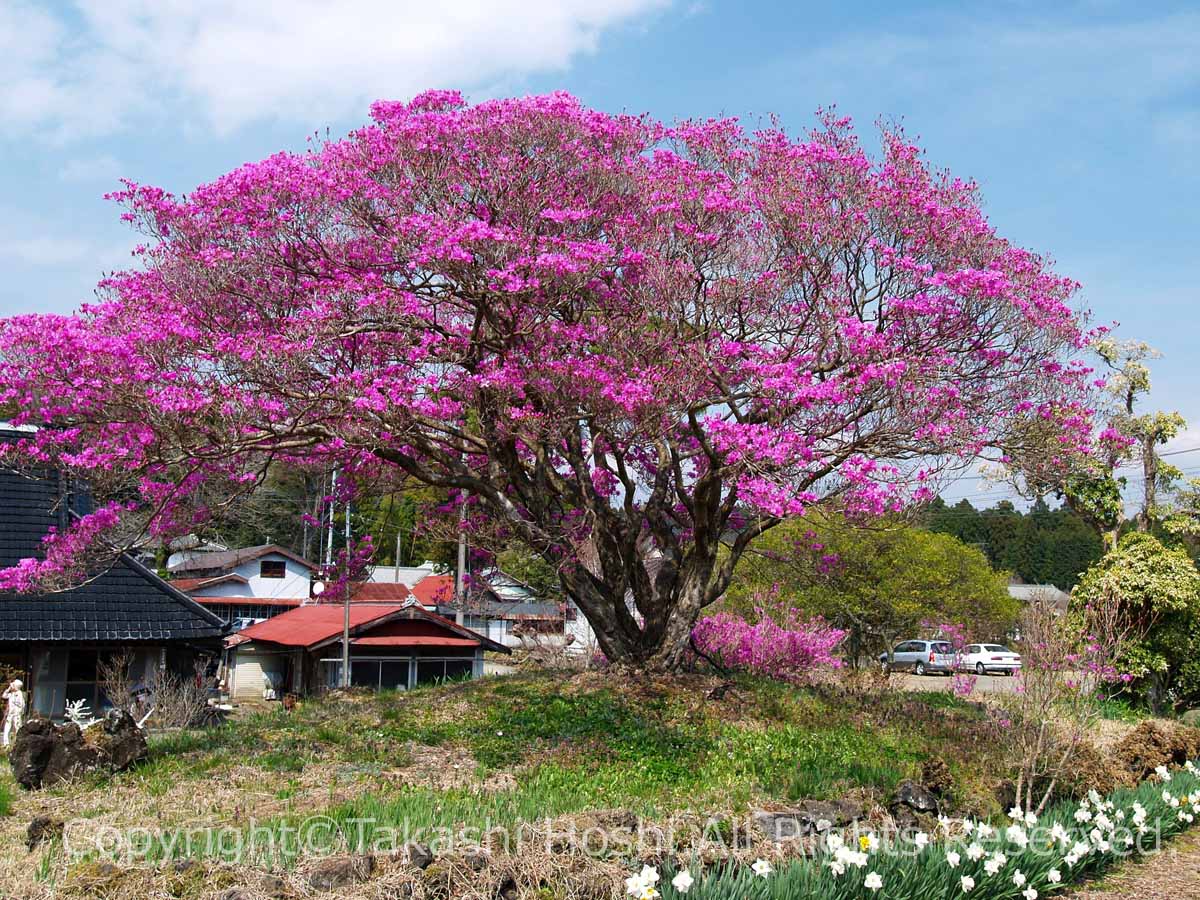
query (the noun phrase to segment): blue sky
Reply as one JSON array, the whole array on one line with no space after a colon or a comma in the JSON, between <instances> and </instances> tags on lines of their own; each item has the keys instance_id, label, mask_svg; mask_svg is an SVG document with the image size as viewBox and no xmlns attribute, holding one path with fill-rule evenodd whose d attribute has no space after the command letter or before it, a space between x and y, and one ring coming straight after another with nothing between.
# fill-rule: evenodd
<instances>
[{"instance_id":1,"label":"blue sky","mask_svg":"<svg viewBox=\"0 0 1200 900\"><path fill-rule=\"evenodd\" d=\"M34 4L0 0L0 266L0 314L70 310L89 297L100 272L124 266L134 239L102 196L122 175L182 193L244 161L284 148L300 149L313 131L341 133L363 122L371 98L405 98L424 88L459 88L474 98L567 89L592 106L672 118L731 114L752 123L774 112L793 131L808 127L818 106L835 104L865 131L880 117L902 120L936 163L980 182L991 220L1011 240L1054 256L1061 271L1084 283L1081 299L1099 322L1120 322L1120 335L1149 341L1165 355L1155 366L1155 405L1179 410L1195 425L1173 447L1200 447L1200 389L1194 345L1200 318L1200 281L1193 272L1200 243L1200 13L1195 3L817 3L623 0L437 2L273 0L195 4L124 0ZM949 493L979 499L979 483L965 482ZM1198 454L1175 459L1186 467L1200 467Z\"/></svg>"}]
</instances>

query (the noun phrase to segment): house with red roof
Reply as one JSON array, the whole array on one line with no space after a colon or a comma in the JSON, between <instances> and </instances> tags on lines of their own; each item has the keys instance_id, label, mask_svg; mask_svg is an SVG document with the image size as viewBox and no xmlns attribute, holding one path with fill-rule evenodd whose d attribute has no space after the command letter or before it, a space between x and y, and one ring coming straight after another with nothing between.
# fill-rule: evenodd
<instances>
[{"instance_id":1,"label":"house with red roof","mask_svg":"<svg viewBox=\"0 0 1200 900\"><path fill-rule=\"evenodd\" d=\"M507 647L427 609L411 595L402 603L355 599L350 605L350 685L378 690L406 690L424 684L483 675L484 651L510 653ZM274 699L285 693L314 694L342 685L342 644L346 605L339 603L309 603L250 626L226 640L226 687L233 700ZM401 589L404 585L373 585Z\"/></svg>"}]
</instances>

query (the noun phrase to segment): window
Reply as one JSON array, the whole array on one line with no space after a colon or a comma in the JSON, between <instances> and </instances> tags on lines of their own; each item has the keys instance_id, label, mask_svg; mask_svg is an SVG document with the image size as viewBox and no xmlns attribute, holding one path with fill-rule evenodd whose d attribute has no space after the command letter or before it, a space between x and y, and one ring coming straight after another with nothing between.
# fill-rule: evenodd
<instances>
[{"instance_id":1,"label":"window","mask_svg":"<svg viewBox=\"0 0 1200 900\"><path fill-rule=\"evenodd\" d=\"M280 560L262 560L260 563L260 577L265 578L284 578L286 574L285 562Z\"/></svg>"},{"instance_id":2,"label":"window","mask_svg":"<svg viewBox=\"0 0 1200 900\"><path fill-rule=\"evenodd\" d=\"M1011 651L1005 647L997 645L985 645L985 651L992 653L1010 653Z\"/></svg>"},{"instance_id":3,"label":"window","mask_svg":"<svg viewBox=\"0 0 1200 900\"><path fill-rule=\"evenodd\" d=\"M953 652L952 645L946 642L939 642L932 645L932 648L934 652L942 654L948 654Z\"/></svg>"}]
</instances>

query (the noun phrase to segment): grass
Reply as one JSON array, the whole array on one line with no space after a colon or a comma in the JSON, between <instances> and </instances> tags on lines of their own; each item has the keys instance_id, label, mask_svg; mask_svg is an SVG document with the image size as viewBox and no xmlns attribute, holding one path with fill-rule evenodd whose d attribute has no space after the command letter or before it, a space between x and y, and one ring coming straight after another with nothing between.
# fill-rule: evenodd
<instances>
[{"instance_id":1,"label":"grass","mask_svg":"<svg viewBox=\"0 0 1200 900\"><path fill-rule=\"evenodd\" d=\"M233 765L260 770L274 797L289 804L266 825L282 835L316 811L357 834L356 821L369 820L375 829L403 828L410 834L465 827L481 831L602 809L615 809L657 819L683 809L738 815L757 805L857 795L884 799L902 779L919 777L922 761L935 756L948 761L958 780L956 801L984 814L996 812L991 783L1001 772L996 741L978 707L942 692L857 695L833 689L802 689L750 677L739 681L732 699L705 701L708 682L623 684L590 675L570 679L536 673L339 701L304 703L294 711L257 714L205 732L171 734L154 740L149 761L135 773L114 776L114 780L139 778L153 797L180 780L211 779ZM331 765L344 772L365 774L374 787L317 809L300 805L299 780L310 767ZM425 784L421 777L406 777L393 789L373 776L433 759L433 781L460 758L467 769L449 785ZM517 785L509 790L482 790L481 782L496 772L511 772Z\"/></svg>"},{"instance_id":2,"label":"grass","mask_svg":"<svg viewBox=\"0 0 1200 900\"><path fill-rule=\"evenodd\" d=\"M1102 700L1099 705L1101 717L1106 720L1135 724L1145 719L1152 717L1152 712L1124 697L1112 697Z\"/></svg>"}]
</instances>

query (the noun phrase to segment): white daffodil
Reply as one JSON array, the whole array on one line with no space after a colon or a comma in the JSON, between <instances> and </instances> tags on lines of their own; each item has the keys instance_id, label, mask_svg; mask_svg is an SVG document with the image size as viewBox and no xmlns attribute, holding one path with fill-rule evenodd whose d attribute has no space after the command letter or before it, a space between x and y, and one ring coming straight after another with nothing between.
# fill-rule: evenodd
<instances>
[{"instance_id":1,"label":"white daffodil","mask_svg":"<svg viewBox=\"0 0 1200 900\"><path fill-rule=\"evenodd\" d=\"M986 839L994 835L995 831L991 826L986 823L978 823L976 827L976 833L979 838Z\"/></svg>"},{"instance_id":2,"label":"white daffodil","mask_svg":"<svg viewBox=\"0 0 1200 900\"><path fill-rule=\"evenodd\" d=\"M1013 884L1018 888L1022 888L1027 882L1027 878L1021 870L1017 870L1012 877Z\"/></svg>"},{"instance_id":3,"label":"white daffodil","mask_svg":"<svg viewBox=\"0 0 1200 900\"><path fill-rule=\"evenodd\" d=\"M1172 776L1165 765L1160 765L1155 768L1155 773L1165 782L1169 782Z\"/></svg>"},{"instance_id":4,"label":"white daffodil","mask_svg":"<svg viewBox=\"0 0 1200 900\"><path fill-rule=\"evenodd\" d=\"M923 832L917 832L914 836L913 840L915 847L918 852L923 850L928 845L930 840L929 835Z\"/></svg>"},{"instance_id":5,"label":"white daffodil","mask_svg":"<svg viewBox=\"0 0 1200 900\"><path fill-rule=\"evenodd\" d=\"M694 878L689 871L685 869L677 873L673 878L671 882L673 888L678 892L682 894L688 893L694 882Z\"/></svg>"},{"instance_id":6,"label":"white daffodil","mask_svg":"<svg viewBox=\"0 0 1200 900\"><path fill-rule=\"evenodd\" d=\"M1061 872L1056 868L1052 868L1047 873L1047 881L1052 884L1057 884L1061 882L1062 878Z\"/></svg>"},{"instance_id":7,"label":"white daffodil","mask_svg":"<svg viewBox=\"0 0 1200 900\"><path fill-rule=\"evenodd\" d=\"M1082 806L1076 810L1074 814L1074 818L1076 822L1082 823L1090 821L1092 817L1091 811L1086 807Z\"/></svg>"},{"instance_id":8,"label":"white daffodil","mask_svg":"<svg viewBox=\"0 0 1200 900\"><path fill-rule=\"evenodd\" d=\"M939 814L938 819L939 829L947 834L949 833L952 820L943 814Z\"/></svg>"},{"instance_id":9,"label":"white daffodil","mask_svg":"<svg viewBox=\"0 0 1200 900\"><path fill-rule=\"evenodd\" d=\"M965 835L971 835L976 825L969 819L965 819L962 823L962 829Z\"/></svg>"},{"instance_id":10,"label":"white daffodil","mask_svg":"<svg viewBox=\"0 0 1200 900\"><path fill-rule=\"evenodd\" d=\"M825 840L827 849L831 852L835 852L844 846L844 841L840 834L833 832L827 834Z\"/></svg>"},{"instance_id":11,"label":"white daffodil","mask_svg":"<svg viewBox=\"0 0 1200 900\"><path fill-rule=\"evenodd\" d=\"M1014 805L1008 812L1009 818L1015 821L1023 821L1024 817L1024 811L1020 806Z\"/></svg>"},{"instance_id":12,"label":"white daffodil","mask_svg":"<svg viewBox=\"0 0 1200 900\"><path fill-rule=\"evenodd\" d=\"M994 875L1007 863L1007 858L1002 852L996 852L985 862L984 869L988 875Z\"/></svg>"},{"instance_id":13,"label":"white daffodil","mask_svg":"<svg viewBox=\"0 0 1200 900\"><path fill-rule=\"evenodd\" d=\"M1051 840L1061 843L1067 843L1070 839L1069 834L1061 824L1056 822L1052 827L1050 833Z\"/></svg>"},{"instance_id":14,"label":"white daffodil","mask_svg":"<svg viewBox=\"0 0 1200 900\"><path fill-rule=\"evenodd\" d=\"M828 865L832 874L835 878L841 876L845 871L845 864L835 859L829 861Z\"/></svg>"},{"instance_id":15,"label":"white daffodil","mask_svg":"<svg viewBox=\"0 0 1200 900\"><path fill-rule=\"evenodd\" d=\"M1087 794L1088 801L1093 804L1098 805L1102 804L1103 800L1101 796L1095 788L1090 788Z\"/></svg>"},{"instance_id":16,"label":"white daffodil","mask_svg":"<svg viewBox=\"0 0 1200 900\"><path fill-rule=\"evenodd\" d=\"M979 843L975 842L967 846L966 853L967 857L972 861L977 861L984 856L985 852L984 848Z\"/></svg>"},{"instance_id":17,"label":"white daffodil","mask_svg":"<svg viewBox=\"0 0 1200 900\"><path fill-rule=\"evenodd\" d=\"M768 877L773 871L769 861L759 858L752 864L751 868L755 875L764 878Z\"/></svg>"},{"instance_id":18,"label":"white daffodil","mask_svg":"<svg viewBox=\"0 0 1200 900\"><path fill-rule=\"evenodd\" d=\"M952 868L956 868L959 866L961 858L959 853L952 851L948 851L945 856L947 864Z\"/></svg>"},{"instance_id":19,"label":"white daffodil","mask_svg":"<svg viewBox=\"0 0 1200 900\"><path fill-rule=\"evenodd\" d=\"M659 872L652 866L645 864L639 876L644 884L651 886L655 885L659 882L660 878Z\"/></svg>"},{"instance_id":20,"label":"white daffodil","mask_svg":"<svg viewBox=\"0 0 1200 900\"><path fill-rule=\"evenodd\" d=\"M1023 849L1028 846L1029 840L1024 828L1019 825L1015 824L1008 827L1005 832L1005 836L1008 841Z\"/></svg>"},{"instance_id":21,"label":"white daffodil","mask_svg":"<svg viewBox=\"0 0 1200 900\"><path fill-rule=\"evenodd\" d=\"M1030 812L1025 815L1025 826L1031 828L1037 825L1038 819L1037 814Z\"/></svg>"},{"instance_id":22,"label":"white daffodil","mask_svg":"<svg viewBox=\"0 0 1200 900\"><path fill-rule=\"evenodd\" d=\"M975 885L974 879L971 876L965 875L961 877L960 883L962 892L967 893L974 889Z\"/></svg>"},{"instance_id":23,"label":"white daffodil","mask_svg":"<svg viewBox=\"0 0 1200 900\"><path fill-rule=\"evenodd\" d=\"M1165 803L1169 803L1173 799L1172 796L1168 790L1164 789L1161 794L1162 801Z\"/></svg>"},{"instance_id":24,"label":"white daffodil","mask_svg":"<svg viewBox=\"0 0 1200 900\"><path fill-rule=\"evenodd\" d=\"M864 887L873 891L877 891L881 889L883 885L881 876L877 872L871 871L866 877L864 881Z\"/></svg>"},{"instance_id":25,"label":"white daffodil","mask_svg":"<svg viewBox=\"0 0 1200 900\"><path fill-rule=\"evenodd\" d=\"M1027 900L1037 900L1038 896L1038 892L1034 887L1029 887L1022 892L1022 896Z\"/></svg>"}]
</instances>

